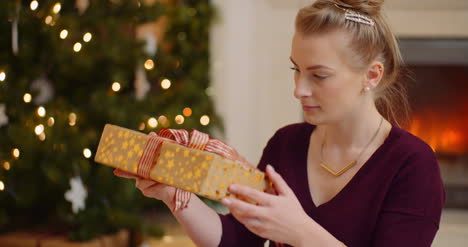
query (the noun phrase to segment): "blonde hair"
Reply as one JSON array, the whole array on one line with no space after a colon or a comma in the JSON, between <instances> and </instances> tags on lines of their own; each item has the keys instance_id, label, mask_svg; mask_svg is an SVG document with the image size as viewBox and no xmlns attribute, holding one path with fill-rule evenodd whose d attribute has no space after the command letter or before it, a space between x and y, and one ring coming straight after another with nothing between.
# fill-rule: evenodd
<instances>
[{"instance_id":1,"label":"blonde hair","mask_svg":"<svg viewBox=\"0 0 468 247\"><path fill-rule=\"evenodd\" d=\"M402 71L403 61L396 38L390 29L381 11L384 0L317 0L312 4L301 9L297 14L295 23L296 31L303 35L307 35L332 31L337 30L344 30L348 32L350 36L348 47L350 64L356 71L362 71L368 67L373 61L377 60L383 63L384 67L384 74L382 80L374 90L375 94L374 101L379 112L390 122L394 125L400 126L404 125L408 121L410 110L407 93L407 89L402 79L403 75ZM374 25L369 25L345 18L345 9L361 14L373 20Z\"/></svg>"}]
</instances>

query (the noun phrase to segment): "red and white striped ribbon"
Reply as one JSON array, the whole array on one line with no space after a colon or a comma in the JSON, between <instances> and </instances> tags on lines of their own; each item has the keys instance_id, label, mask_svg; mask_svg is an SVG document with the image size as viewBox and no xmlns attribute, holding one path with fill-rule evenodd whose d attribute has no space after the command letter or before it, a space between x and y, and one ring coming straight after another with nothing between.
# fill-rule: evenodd
<instances>
[{"instance_id":1,"label":"red and white striped ribbon","mask_svg":"<svg viewBox=\"0 0 468 247\"><path fill-rule=\"evenodd\" d=\"M241 161L236 150L225 143L217 139L210 139L209 135L196 130L192 130L189 135L188 131L183 129L168 129L164 128L164 129L159 130L157 134L153 132L149 134L150 136L139 162L137 174L145 178L149 178L151 170L156 163L158 158L156 152L161 146L163 142L167 141L179 144L191 148L206 151L217 154L234 161ZM176 188L176 191L174 195L174 211L178 211L187 207L191 197L191 193L182 189Z\"/></svg>"}]
</instances>

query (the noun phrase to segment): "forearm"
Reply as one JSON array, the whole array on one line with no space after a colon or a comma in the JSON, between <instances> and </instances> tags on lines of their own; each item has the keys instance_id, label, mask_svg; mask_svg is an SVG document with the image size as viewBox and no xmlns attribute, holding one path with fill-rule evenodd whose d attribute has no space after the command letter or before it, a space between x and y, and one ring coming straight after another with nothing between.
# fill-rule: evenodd
<instances>
[{"instance_id":1,"label":"forearm","mask_svg":"<svg viewBox=\"0 0 468 247\"><path fill-rule=\"evenodd\" d=\"M301 235L299 238L299 242L297 246L298 247L324 246L325 247L343 247L347 246L337 239L325 229L317 223L311 219L307 219L306 227L304 227Z\"/></svg>"},{"instance_id":2,"label":"forearm","mask_svg":"<svg viewBox=\"0 0 468 247\"><path fill-rule=\"evenodd\" d=\"M221 239L222 229L221 221L218 214L214 210L209 207L195 195L193 195L187 208L173 213L178 222L179 222L187 234L198 247L217 247ZM169 208L173 208L173 204L165 203Z\"/></svg>"}]
</instances>

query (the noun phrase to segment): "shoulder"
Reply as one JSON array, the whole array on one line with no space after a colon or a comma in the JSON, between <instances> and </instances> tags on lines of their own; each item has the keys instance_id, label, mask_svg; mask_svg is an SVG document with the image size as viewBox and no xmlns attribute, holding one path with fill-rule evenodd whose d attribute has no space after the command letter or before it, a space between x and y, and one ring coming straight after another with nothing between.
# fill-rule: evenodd
<instances>
[{"instance_id":1,"label":"shoulder","mask_svg":"<svg viewBox=\"0 0 468 247\"><path fill-rule=\"evenodd\" d=\"M393 126L388 137L379 149L374 153L372 165L367 171L370 173L387 188L401 188L408 191L408 188L425 186L429 183L432 183L432 186L438 186L441 179L439 165L435 154L431 147L420 138L401 128Z\"/></svg>"},{"instance_id":2,"label":"shoulder","mask_svg":"<svg viewBox=\"0 0 468 247\"><path fill-rule=\"evenodd\" d=\"M394 127L395 135L397 135L393 143L392 152L394 155L403 159L397 168L393 183L398 183L421 187L431 188L435 189L435 187L440 188L442 184L440 169L437 158L432 148L428 144L418 137L417 137L405 130Z\"/></svg>"},{"instance_id":3,"label":"shoulder","mask_svg":"<svg viewBox=\"0 0 468 247\"><path fill-rule=\"evenodd\" d=\"M401 128L394 126L391 133L393 136L390 141L396 154L406 158L406 160L416 161L423 160L427 161L429 160L436 161L436 157L434 152L432 148L424 141L420 138Z\"/></svg>"},{"instance_id":4,"label":"shoulder","mask_svg":"<svg viewBox=\"0 0 468 247\"><path fill-rule=\"evenodd\" d=\"M308 144L309 137L315 126L302 121L301 123L295 123L286 125L278 129L274 134L269 140L265 148L267 150L271 153L278 155L284 151L290 153L291 150L295 150Z\"/></svg>"},{"instance_id":5,"label":"shoulder","mask_svg":"<svg viewBox=\"0 0 468 247\"><path fill-rule=\"evenodd\" d=\"M394 172L390 179L390 187L387 196L385 208L393 212L401 212L424 216L429 216L437 225L440 220L440 213L445 201L445 193L438 162L435 154L431 147L424 141L405 130L395 127L393 130L393 136L389 141L391 142L390 149L385 151L391 152L392 160L387 160L389 165ZM385 174L392 174L388 172Z\"/></svg>"}]
</instances>

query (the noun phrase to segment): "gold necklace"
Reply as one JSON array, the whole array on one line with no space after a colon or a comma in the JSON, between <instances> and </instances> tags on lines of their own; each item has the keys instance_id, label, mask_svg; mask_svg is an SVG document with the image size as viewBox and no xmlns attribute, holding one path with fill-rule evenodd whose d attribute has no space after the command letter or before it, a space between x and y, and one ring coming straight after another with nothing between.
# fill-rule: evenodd
<instances>
[{"instance_id":1,"label":"gold necklace","mask_svg":"<svg viewBox=\"0 0 468 247\"><path fill-rule=\"evenodd\" d=\"M382 117L378 128L374 135L369 142L365 147L359 154L356 159L352 161L347 165L345 167L338 171L336 171L326 165L326 164L323 160L323 148L325 144L326 134L326 132L324 136L324 140L321 146L320 161L321 159L320 166L323 168L328 172L333 175L337 177L341 175L355 165L363 153L369 146L376 137L377 135L380 131L382 125L383 119L383 117Z\"/></svg>"}]
</instances>

